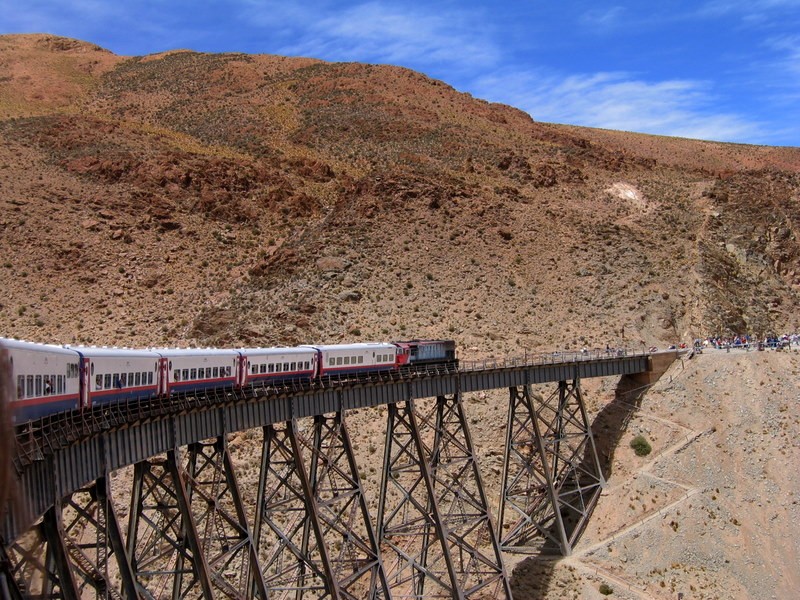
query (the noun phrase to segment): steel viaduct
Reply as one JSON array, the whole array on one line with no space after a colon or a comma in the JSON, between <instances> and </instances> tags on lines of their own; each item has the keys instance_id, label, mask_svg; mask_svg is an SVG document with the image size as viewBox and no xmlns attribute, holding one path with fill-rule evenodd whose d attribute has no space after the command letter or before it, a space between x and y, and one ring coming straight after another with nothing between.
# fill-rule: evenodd
<instances>
[{"instance_id":1,"label":"steel viaduct","mask_svg":"<svg viewBox=\"0 0 800 600\"><path fill-rule=\"evenodd\" d=\"M255 388L154 401L44 419L17 435L14 468L16 493L0 524L0 598L24 598L271 598L395 599L408 598L512 598L502 553L547 544L558 553L569 555L605 485L580 384L584 378L616 376L651 377L675 359L676 353L635 353L545 354L523 359L471 363L414 376L384 375L369 381L334 381L307 387ZM492 516L463 404L464 394L495 389L509 390L499 511ZM346 421L347 411L385 405L385 440L379 497L370 510ZM239 431L259 449L248 466L235 465L228 442ZM258 470L248 474L258 485L241 486L243 469ZM547 395L533 393L533 384L546 384Z\"/></svg>"}]
</instances>

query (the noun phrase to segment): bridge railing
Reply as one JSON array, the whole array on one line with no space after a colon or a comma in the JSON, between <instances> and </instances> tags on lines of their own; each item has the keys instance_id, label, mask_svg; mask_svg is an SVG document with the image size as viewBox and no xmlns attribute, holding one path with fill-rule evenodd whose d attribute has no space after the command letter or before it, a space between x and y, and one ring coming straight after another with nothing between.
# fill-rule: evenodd
<instances>
[{"instance_id":1,"label":"bridge railing","mask_svg":"<svg viewBox=\"0 0 800 600\"><path fill-rule=\"evenodd\" d=\"M459 370L463 372L493 369L514 368L552 364L559 364L575 362L616 358L632 356L640 356L652 354L649 350L636 350L625 348L618 349L598 349L575 351L560 351L549 353L533 353L515 357L489 358L466 361L462 359L459 363Z\"/></svg>"}]
</instances>

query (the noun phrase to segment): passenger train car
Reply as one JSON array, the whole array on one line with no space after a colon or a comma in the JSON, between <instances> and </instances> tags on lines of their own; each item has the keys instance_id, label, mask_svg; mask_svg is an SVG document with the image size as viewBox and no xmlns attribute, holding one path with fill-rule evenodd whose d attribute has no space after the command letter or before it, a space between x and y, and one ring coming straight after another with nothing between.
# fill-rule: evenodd
<instances>
[{"instance_id":1,"label":"passenger train car","mask_svg":"<svg viewBox=\"0 0 800 600\"><path fill-rule=\"evenodd\" d=\"M290 382L304 382L341 377L358 377L372 373L426 369L433 365L456 365L455 344L452 340L414 340L410 341L288 347L224 349L180 349L170 348L132 349L50 345L0 338L0 344L10 355L16 394L12 407L15 423L21 423L56 413L115 403L201 392L214 389L233 389Z\"/></svg>"}]
</instances>

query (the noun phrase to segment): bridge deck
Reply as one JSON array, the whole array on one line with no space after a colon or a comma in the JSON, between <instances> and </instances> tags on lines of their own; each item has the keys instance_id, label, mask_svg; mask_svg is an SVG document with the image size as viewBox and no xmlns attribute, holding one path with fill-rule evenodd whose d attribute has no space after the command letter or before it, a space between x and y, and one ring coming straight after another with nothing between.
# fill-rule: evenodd
<instances>
[{"instance_id":1,"label":"bridge deck","mask_svg":"<svg viewBox=\"0 0 800 600\"><path fill-rule=\"evenodd\" d=\"M524 359L464 363L456 370L443 369L437 373L404 377L396 375L368 382L334 382L305 388L265 389L223 393L201 397L188 397L167 403L160 401L106 408L101 412L50 420L39 425L47 431L39 431L33 444L21 443L17 461L20 483L30 514L42 515L54 502L109 472L190 443L293 419L417 399L551 382L598 377L629 375L646 372L651 369L651 354L611 356L604 353L585 355L577 353L533 357ZM4 520L0 534L6 540L11 540L28 527L10 515Z\"/></svg>"}]
</instances>

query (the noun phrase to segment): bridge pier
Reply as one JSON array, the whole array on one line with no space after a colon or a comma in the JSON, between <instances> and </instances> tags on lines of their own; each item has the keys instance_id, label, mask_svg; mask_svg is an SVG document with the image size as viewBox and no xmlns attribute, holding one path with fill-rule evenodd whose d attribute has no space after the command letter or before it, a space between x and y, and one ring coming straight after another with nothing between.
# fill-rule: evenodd
<instances>
[{"instance_id":1,"label":"bridge pier","mask_svg":"<svg viewBox=\"0 0 800 600\"><path fill-rule=\"evenodd\" d=\"M17 568L13 570L15 583L24 585L22 596L47 598L55 597L80 599L90 588L95 598L136 598L137 594L132 569L126 553L116 513L109 497L108 478L102 477L89 487L76 491L52 507L46 514L41 523L11 547L11 555L16 557ZM16 562L8 557L10 566ZM120 580L117 588L116 579Z\"/></svg>"},{"instance_id":2,"label":"bridge pier","mask_svg":"<svg viewBox=\"0 0 800 600\"><path fill-rule=\"evenodd\" d=\"M389 404L383 474L378 511L379 540L386 553L395 555L386 559L394 598L446 598L511 597L510 585L503 563L498 540L489 511L460 395L455 393L452 397L439 396L428 414L418 412L419 403L411 399L403 403Z\"/></svg>"},{"instance_id":3,"label":"bridge pier","mask_svg":"<svg viewBox=\"0 0 800 600\"><path fill-rule=\"evenodd\" d=\"M306 594L316 597L340 598L340 596L324 541L317 507L301 452L294 420L281 424L269 425L263 428L262 456L253 535L259 555L264 579L269 589L300 599ZM309 536L309 526L314 535L313 541Z\"/></svg>"},{"instance_id":4,"label":"bridge pier","mask_svg":"<svg viewBox=\"0 0 800 600\"><path fill-rule=\"evenodd\" d=\"M328 545L332 569L343 598L390 598L390 591L379 549L376 534L372 523L349 436L341 412L331 415L318 415L314 417L313 442L308 448L311 456L310 483L319 513L318 518L323 527L322 535ZM304 534L304 548L308 537L307 530Z\"/></svg>"},{"instance_id":5,"label":"bridge pier","mask_svg":"<svg viewBox=\"0 0 800 600\"><path fill-rule=\"evenodd\" d=\"M510 394L506 443L504 455L503 484L499 514L503 531L502 546L505 551L529 551L536 537L543 537L546 551L558 550L564 556L570 555L574 544L585 527L605 483L594 442L578 377L571 382L560 381L555 391L546 398L532 393L529 385L509 388Z\"/></svg>"},{"instance_id":6,"label":"bridge pier","mask_svg":"<svg viewBox=\"0 0 800 600\"><path fill-rule=\"evenodd\" d=\"M163 589L171 588L173 598L184 598L190 593L198 594L207 599L214 598L208 566L199 541L196 524L191 512L191 505L185 480L177 461L176 450L170 450L165 458L158 458L137 463L134 468L133 490L128 525L127 552L137 574L139 590L146 597L158 597Z\"/></svg>"}]
</instances>

